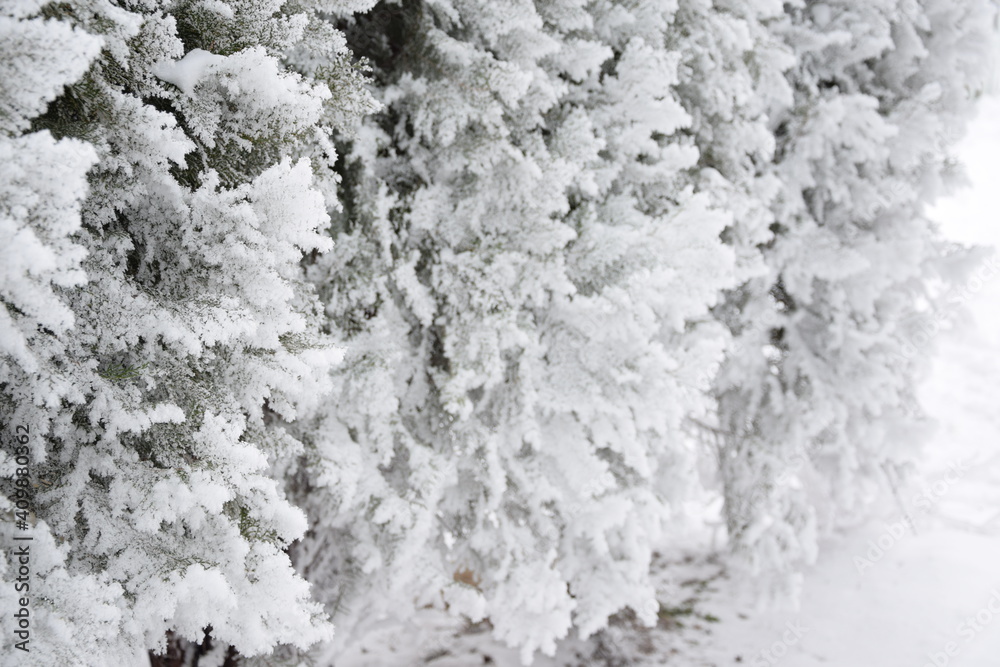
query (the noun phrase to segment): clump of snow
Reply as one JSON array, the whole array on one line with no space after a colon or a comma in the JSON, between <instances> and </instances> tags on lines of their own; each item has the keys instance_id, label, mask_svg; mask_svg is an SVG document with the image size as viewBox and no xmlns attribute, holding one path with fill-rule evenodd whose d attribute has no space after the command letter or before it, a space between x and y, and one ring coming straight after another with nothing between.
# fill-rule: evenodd
<instances>
[{"instance_id":1,"label":"clump of snow","mask_svg":"<svg viewBox=\"0 0 1000 667\"><path fill-rule=\"evenodd\" d=\"M190 51L180 60L156 65L150 70L156 77L165 82L175 85L187 95L192 95L194 88L205 75L208 69L223 62L226 57L216 54L197 48Z\"/></svg>"}]
</instances>

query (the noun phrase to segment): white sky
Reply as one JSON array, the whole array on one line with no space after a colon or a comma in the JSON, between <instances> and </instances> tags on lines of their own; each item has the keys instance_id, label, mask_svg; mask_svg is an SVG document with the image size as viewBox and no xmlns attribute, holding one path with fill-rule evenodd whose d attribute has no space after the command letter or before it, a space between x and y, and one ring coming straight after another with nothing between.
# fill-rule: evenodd
<instances>
[{"instance_id":1,"label":"white sky","mask_svg":"<svg viewBox=\"0 0 1000 667\"><path fill-rule=\"evenodd\" d=\"M980 101L978 115L969 128L969 132L958 147L958 157L964 164L972 186L941 202L930 211L931 217L940 222L943 230L950 238L967 243L988 244L1000 247L1000 97L994 94Z\"/></svg>"}]
</instances>

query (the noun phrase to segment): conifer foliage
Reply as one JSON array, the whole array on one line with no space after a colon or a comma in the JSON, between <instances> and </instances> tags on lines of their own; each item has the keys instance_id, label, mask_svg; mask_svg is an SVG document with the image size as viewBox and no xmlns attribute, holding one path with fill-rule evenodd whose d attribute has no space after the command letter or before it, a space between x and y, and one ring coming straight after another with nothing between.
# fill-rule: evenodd
<instances>
[{"instance_id":1,"label":"conifer foliage","mask_svg":"<svg viewBox=\"0 0 1000 667\"><path fill-rule=\"evenodd\" d=\"M933 346L921 330L944 314L942 284L961 279L974 257L950 248L923 213L924 206L954 186L957 176L947 149L961 136L975 100L984 90L995 41L996 6L984 0L956 3L928 0L924 2L839 2L792 5L774 34L796 63L785 74L792 94L767 110L774 137L774 158L763 172L781 183L770 203L773 236L759 247L767 271L730 292L717 313L733 332L734 346L717 376L718 427L724 434L719 458L726 496L726 516L732 548L749 571L793 594L799 567L815 558L817 534L862 514L877 488L896 484L914 458L926 431L913 390ZM736 238L753 238L749 229Z\"/></svg>"},{"instance_id":2,"label":"conifer foliage","mask_svg":"<svg viewBox=\"0 0 1000 667\"><path fill-rule=\"evenodd\" d=\"M576 626L585 637L604 626L609 616L628 607L652 624L658 608L648 577L652 547L695 462L681 432L681 420L701 399L692 386L723 343L708 311L721 288L733 286L732 252L718 237L732 217L694 187L697 152L682 131L691 121L674 93L680 59L666 47L669 8L650 2L629 9L609 3L548 2L503 4L485 2L388 4L344 25L352 50L370 59L385 111L371 119L343 151L344 212L335 223L337 248L310 268L348 353L335 375L338 390L309 432L312 444L300 497L312 517L313 532L295 552L307 576L331 596L344 632L334 645L365 634L362 626L411 606L414 595L476 621L488 618L497 637L521 649L525 661Z\"/></svg>"},{"instance_id":3,"label":"conifer foliage","mask_svg":"<svg viewBox=\"0 0 1000 667\"><path fill-rule=\"evenodd\" d=\"M304 513L290 505L268 469L268 456L288 456L301 447L276 422L293 419L321 394L337 352L321 335L314 291L301 278L302 253L330 250L327 208L334 206L329 133L373 107L337 36L312 6L267 2L7 2L2 8L2 184L0 190L2 242L0 420L23 428L31 486L15 486L15 449L4 449L4 511L12 514L27 496L27 527L4 521L5 549L13 532L32 536L30 660L39 665L123 665L147 649L163 649L167 630L197 642L210 625L212 636L248 655L269 651L279 641L305 646L330 636L331 626L283 550L306 529ZM3 609L14 609L15 588L4 581ZM294 47L297 70L283 56ZM4 580L16 574L5 561Z\"/></svg>"},{"instance_id":4,"label":"conifer foliage","mask_svg":"<svg viewBox=\"0 0 1000 667\"><path fill-rule=\"evenodd\" d=\"M721 497L733 562L781 593L790 591L823 530L863 511L875 488L897 478L913 455L918 412L912 389L925 354L914 354L914 327L969 262L944 243L922 209L955 181L949 154L982 88L996 39L996 5L989 0L642 0L72 0L0 0L0 417L7 430L0 458L2 608L16 606L13 536L31 536L32 661L40 665L125 665L151 650L180 665L268 654L283 644L293 663L340 665L361 644L429 605L487 627L528 662L571 633L591 637L623 610L652 625L659 611L649 567L687 499L712 487Z\"/></svg>"}]
</instances>

